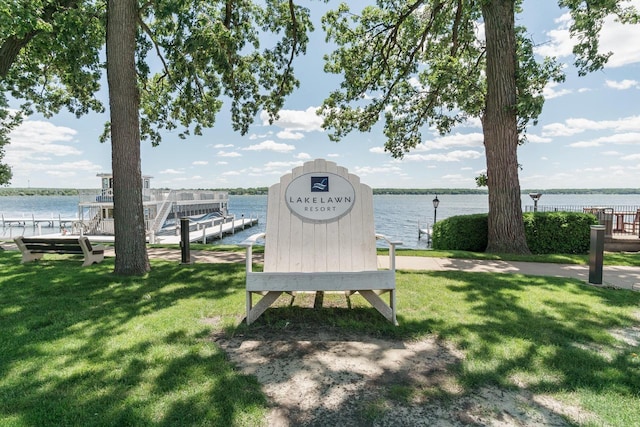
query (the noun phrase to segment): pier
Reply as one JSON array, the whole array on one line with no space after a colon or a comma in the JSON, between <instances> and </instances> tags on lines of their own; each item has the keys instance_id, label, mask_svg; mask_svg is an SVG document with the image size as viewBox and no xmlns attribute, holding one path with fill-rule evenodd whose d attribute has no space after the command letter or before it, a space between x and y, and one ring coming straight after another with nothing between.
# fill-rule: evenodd
<instances>
[{"instance_id":1,"label":"pier","mask_svg":"<svg viewBox=\"0 0 640 427\"><path fill-rule=\"evenodd\" d=\"M226 235L233 234L238 231L240 231L258 224L258 218L247 218L243 217L239 219L231 218L227 221L212 221L205 223L193 223L190 225L189 242L211 243L214 239L221 239ZM166 244L179 244L181 240L179 227L174 227L174 234L169 235L165 234L154 235L150 236L149 243Z\"/></svg>"},{"instance_id":2,"label":"pier","mask_svg":"<svg viewBox=\"0 0 640 427\"><path fill-rule=\"evenodd\" d=\"M24 234L27 227L34 229L26 235L35 236L48 236L53 238L57 237L79 235L87 235L92 241L112 243L115 235L101 234L90 234L74 232L74 224L78 223L78 218L64 218L60 217L39 218L34 215L22 217L7 217L1 215L3 233L0 234L0 238L13 238ZM203 221L191 221L190 226L189 238L190 242L209 243L258 224L258 219L249 217L245 218L243 214L240 218L230 216L222 218L218 217ZM179 226L165 228L162 233L156 234L152 232L148 233L148 243L167 244L180 244L180 231ZM52 230L42 230L43 228Z\"/></svg>"},{"instance_id":3,"label":"pier","mask_svg":"<svg viewBox=\"0 0 640 427\"><path fill-rule=\"evenodd\" d=\"M3 213L1 216L2 226L4 228L15 226L25 226L30 225L34 228L41 226L52 228L56 227L57 223L59 228L67 227L71 226L74 221L77 221L77 218L62 218L60 215L56 218L52 216L48 218L36 217L33 213L31 216L19 217L5 217Z\"/></svg>"}]
</instances>

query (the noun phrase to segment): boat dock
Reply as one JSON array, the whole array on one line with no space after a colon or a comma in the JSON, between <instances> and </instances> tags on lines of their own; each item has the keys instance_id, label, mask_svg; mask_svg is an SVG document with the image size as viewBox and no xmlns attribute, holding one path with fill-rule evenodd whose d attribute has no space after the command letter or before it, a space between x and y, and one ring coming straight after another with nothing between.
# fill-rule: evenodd
<instances>
[{"instance_id":1,"label":"boat dock","mask_svg":"<svg viewBox=\"0 0 640 427\"><path fill-rule=\"evenodd\" d=\"M240 231L258 224L258 218L247 218L243 217L239 219L231 218L227 221L218 221L217 224L211 221L205 224L197 223L191 223L189 235L189 242L209 243L216 239L221 239L226 235L233 234L237 231ZM174 228L174 235L161 234L150 237L150 243L165 244L179 244L181 240L181 233L179 228Z\"/></svg>"},{"instance_id":2,"label":"boat dock","mask_svg":"<svg viewBox=\"0 0 640 427\"><path fill-rule=\"evenodd\" d=\"M24 234L24 228L31 227L35 230L26 234L35 236L62 237L68 237L80 234L72 232L73 224L79 220L75 218L37 218L33 215L29 217L11 218L1 216L3 232L0 237L12 238ZM243 215L240 219L233 216L223 218L216 218L200 222L190 221L190 227L189 238L190 242L210 243L215 240L259 224L257 218L247 218ZM167 227L162 234L148 233L148 243L167 244L179 244L181 240L181 235L179 227ZM114 235L82 233L93 241L110 243L114 242ZM58 232L51 230L43 232L42 228L59 228Z\"/></svg>"},{"instance_id":3,"label":"boat dock","mask_svg":"<svg viewBox=\"0 0 640 427\"><path fill-rule=\"evenodd\" d=\"M15 226L25 226L30 225L35 228L41 226L53 228L57 226L61 228L64 227L70 227L74 221L77 221L77 218L62 218L60 215L56 218L52 216L48 218L37 217L37 219L33 213L31 216L17 217L5 217L3 213L0 217L1 219L3 229L4 228Z\"/></svg>"},{"instance_id":4,"label":"boat dock","mask_svg":"<svg viewBox=\"0 0 640 427\"><path fill-rule=\"evenodd\" d=\"M431 239L432 231L432 227L430 227L428 223L422 224L418 221L418 240L421 240L423 235L426 236L427 240L430 241Z\"/></svg>"}]
</instances>

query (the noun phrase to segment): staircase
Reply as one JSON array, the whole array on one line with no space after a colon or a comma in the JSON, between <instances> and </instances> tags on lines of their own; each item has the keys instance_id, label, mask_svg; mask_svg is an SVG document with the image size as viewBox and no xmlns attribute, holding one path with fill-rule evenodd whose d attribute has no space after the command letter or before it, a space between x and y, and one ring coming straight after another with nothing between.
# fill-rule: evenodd
<instances>
[{"instance_id":1,"label":"staircase","mask_svg":"<svg viewBox=\"0 0 640 427\"><path fill-rule=\"evenodd\" d=\"M170 191L164 200L152 225L152 229L147 231L152 231L156 233L160 230L167 219L172 207L173 201L173 196L174 190L170 190Z\"/></svg>"}]
</instances>

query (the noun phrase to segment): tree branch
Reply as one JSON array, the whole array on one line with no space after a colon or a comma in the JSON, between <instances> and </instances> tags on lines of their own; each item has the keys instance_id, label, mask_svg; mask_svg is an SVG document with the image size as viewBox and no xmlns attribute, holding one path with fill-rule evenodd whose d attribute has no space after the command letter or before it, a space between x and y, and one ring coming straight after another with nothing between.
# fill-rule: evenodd
<instances>
[{"instance_id":1,"label":"tree branch","mask_svg":"<svg viewBox=\"0 0 640 427\"><path fill-rule=\"evenodd\" d=\"M283 75L277 93L278 96L280 96L284 93L285 89L285 85L288 78L291 73L292 66L295 56L298 43L298 24L296 15L295 10L295 4L293 0L289 0L289 11L292 22L292 43L290 55Z\"/></svg>"},{"instance_id":2,"label":"tree branch","mask_svg":"<svg viewBox=\"0 0 640 427\"><path fill-rule=\"evenodd\" d=\"M158 44L155 39L153 34L151 30L144 21L140 15L138 15L138 21L140 26L143 30L149 37L153 44L157 55L163 65L163 69L166 70L164 74L158 78L158 82L166 77L171 75L170 70L166 62Z\"/></svg>"},{"instance_id":3,"label":"tree branch","mask_svg":"<svg viewBox=\"0 0 640 427\"><path fill-rule=\"evenodd\" d=\"M10 36L4 41L0 47L0 78L5 79L11 67L16 60L20 52L35 36L42 31L34 29L26 32L24 36L18 37L14 35ZM77 8L80 0L62 0L57 3L49 4L43 9L40 18L43 22L51 23L54 14L63 10Z\"/></svg>"}]
</instances>

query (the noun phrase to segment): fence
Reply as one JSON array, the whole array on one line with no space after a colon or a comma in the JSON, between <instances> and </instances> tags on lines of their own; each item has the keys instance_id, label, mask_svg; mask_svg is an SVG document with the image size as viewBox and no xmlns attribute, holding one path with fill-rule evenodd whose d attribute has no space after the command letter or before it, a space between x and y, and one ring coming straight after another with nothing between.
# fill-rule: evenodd
<instances>
[{"instance_id":1,"label":"fence","mask_svg":"<svg viewBox=\"0 0 640 427\"><path fill-rule=\"evenodd\" d=\"M525 212L530 212L534 211L543 212L575 212L592 213L598 218L600 225L605 225L605 235L616 237L635 237L640 238L640 206L636 205L617 205L604 207L594 206L568 205L544 206L525 206Z\"/></svg>"}]
</instances>

